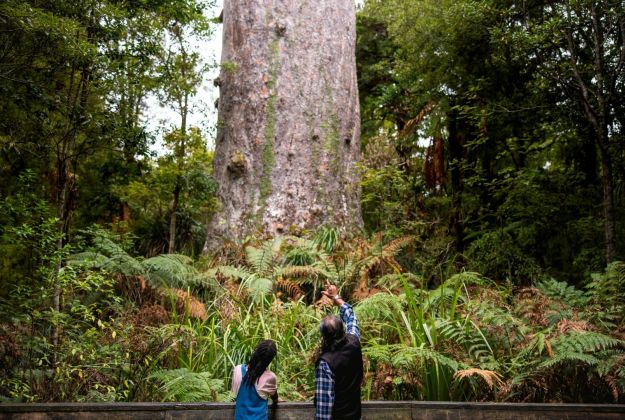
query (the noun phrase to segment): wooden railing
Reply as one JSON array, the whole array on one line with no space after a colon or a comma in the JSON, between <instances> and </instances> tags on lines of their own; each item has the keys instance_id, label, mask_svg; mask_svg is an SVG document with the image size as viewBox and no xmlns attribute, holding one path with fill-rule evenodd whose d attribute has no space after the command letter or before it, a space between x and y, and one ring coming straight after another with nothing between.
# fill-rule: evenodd
<instances>
[{"instance_id":1,"label":"wooden railing","mask_svg":"<svg viewBox=\"0 0 625 420\"><path fill-rule=\"evenodd\" d=\"M495 419L499 420L568 419L625 419L625 405L607 404L548 404L494 403L425 402L407 401L368 401L363 403L362 419L395 419L402 420L423 419L427 420L452 419ZM0 404L0 419L25 419L42 420L46 419L99 420L113 419L168 420L233 419L234 405L226 403L54 403L52 404ZM312 403L281 403L278 408L270 413L270 419L285 420L302 420L314 418L314 408Z\"/></svg>"}]
</instances>

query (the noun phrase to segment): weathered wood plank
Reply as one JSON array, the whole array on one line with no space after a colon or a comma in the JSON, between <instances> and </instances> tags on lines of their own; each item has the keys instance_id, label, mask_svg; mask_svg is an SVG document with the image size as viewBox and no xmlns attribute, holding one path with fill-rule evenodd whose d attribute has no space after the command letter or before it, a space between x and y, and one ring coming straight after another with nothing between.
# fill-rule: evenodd
<instances>
[{"instance_id":1,"label":"weathered wood plank","mask_svg":"<svg viewBox=\"0 0 625 420\"><path fill-rule=\"evenodd\" d=\"M400 401L396 402L376 401L363 402L363 420L391 419L404 420L420 419L429 420L473 419L494 420L583 419L625 419L625 405L595 404L516 404L482 403L426 402ZM122 419L157 420L178 420L223 419L234 418L234 404L216 403L196 403L192 404L172 403L116 403L97 404L61 403L59 404L0 404L0 420L99 420ZM302 420L315 417L313 403L282 403L276 411L271 413L270 418L278 420Z\"/></svg>"}]
</instances>

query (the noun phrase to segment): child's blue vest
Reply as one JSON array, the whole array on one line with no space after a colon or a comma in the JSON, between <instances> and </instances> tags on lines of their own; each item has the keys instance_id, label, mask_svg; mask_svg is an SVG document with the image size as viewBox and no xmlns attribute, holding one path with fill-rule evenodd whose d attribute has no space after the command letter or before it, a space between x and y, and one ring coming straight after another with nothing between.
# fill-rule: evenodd
<instances>
[{"instance_id":1,"label":"child's blue vest","mask_svg":"<svg viewBox=\"0 0 625 420\"><path fill-rule=\"evenodd\" d=\"M246 369L246 364L241 365L242 375L242 379L236 399L235 412L235 420L253 420L251 419L266 420L268 417L268 402L259 395L254 384L245 381Z\"/></svg>"}]
</instances>

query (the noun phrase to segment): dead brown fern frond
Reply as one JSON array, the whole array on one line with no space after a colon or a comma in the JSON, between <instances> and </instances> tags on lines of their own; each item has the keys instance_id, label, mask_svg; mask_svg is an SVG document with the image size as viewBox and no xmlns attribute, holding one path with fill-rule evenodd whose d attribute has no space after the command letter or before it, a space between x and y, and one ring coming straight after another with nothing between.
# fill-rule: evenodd
<instances>
[{"instance_id":1,"label":"dead brown fern frond","mask_svg":"<svg viewBox=\"0 0 625 420\"><path fill-rule=\"evenodd\" d=\"M294 278L311 277L317 278L321 276L325 276L325 272L321 268L313 266L308 265L306 266L286 266L279 269L279 274L284 277Z\"/></svg>"},{"instance_id":2,"label":"dead brown fern frond","mask_svg":"<svg viewBox=\"0 0 625 420\"><path fill-rule=\"evenodd\" d=\"M423 170L425 182L428 187L433 188L447 184L447 176L445 168L444 145L444 141L441 135L434 137L432 144L426 149Z\"/></svg>"},{"instance_id":3,"label":"dead brown fern frond","mask_svg":"<svg viewBox=\"0 0 625 420\"><path fill-rule=\"evenodd\" d=\"M500 374L494 371L476 368L470 368L468 369L459 370L453 375L454 380L461 380L473 376L477 376L482 378L486 383L491 391L495 385L499 386L503 384L503 380Z\"/></svg>"},{"instance_id":4,"label":"dead brown fern frond","mask_svg":"<svg viewBox=\"0 0 625 420\"><path fill-rule=\"evenodd\" d=\"M132 324L138 327L153 326L157 326L166 324L170 322L170 314L162 305L158 304L150 304L142 307L134 316L132 320Z\"/></svg>"},{"instance_id":5,"label":"dead brown fern frond","mask_svg":"<svg viewBox=\"0 0 625 420\"><path fill-rule=\"evenodd\" d=\"M556 328L561 335L569 331L580 332L585 332L594 330L593 326L586 321L581 320L577 320L561 319L556 326Z\"/></svg>"},{"instance_id":6,"label":"dead brown fern frond","mask_svg":"<svg viewBox=\"0 0 625 420\"><path fill-rule=\"evenodd\" d=\"M334 304L333 300L328 297L324 295L322 295L320 299L318 299L315 303L315 307L318 309L324 309L322 308L332 307Z\"/></svg>"},{"instance_id":7,"label":"dead brown fern frond","mask_svg":"<svg viewBox=\"0 0 625 420\"><path fill-rule=\"evenodd\" d=\"M204 320L208 319L205 305L196 297L184 290L172 288L163 292L164 297L168 298L172 298L176 301L174 302L176 311L180 314L188 314L188 316L192 318Z\"/></svg>"},{"instance_id":8,"label":"dead brown fern frond","mask_svg":"<svg viewBox=\"0 0 625 420\"><path fill-rule=\"evenodd\" d=\"M611 394L615 402L619 402L618 401L620 395L619 388L616 378L612 376L605 376L603 379L607 385L611 392Z\"/></svg>"},{"instance_id":9,"label":"dead brown fern frond","mask_svg":"<svg viewBox=\"0 0 625 420\"><path fill-rule=\"evenodd\" d=\"M545 339L544 343L545 347L545 349L549 357L554 357L554 353L552 348L551 343L549 339Z\"/></svg>"},{"instance_id":10,"label":"dead brown fern frond","mask_svg":"<svg viewBox=\"0 0 625 420\"><path fill-rule=\"evenodd\" d=\"M402 138L408 136L413 133L415 129L419 126L426 116L434 109L435 103L430 100L419 112L415 117L409 120L405 123L404 127L399 134Z\"/></svg>"},{"instance_id":11,"label":"dead brown fern frond","mask_svg":"<svg viewBox=\"0 0 625 420\"><path fill-rule=\"evenodd\" d=\"M290 298L294 300L298 300L304 294L298 284L288 279L280 279L276 282L276 286L281 290L287 294Z\"/></svg>"}]
</instances>

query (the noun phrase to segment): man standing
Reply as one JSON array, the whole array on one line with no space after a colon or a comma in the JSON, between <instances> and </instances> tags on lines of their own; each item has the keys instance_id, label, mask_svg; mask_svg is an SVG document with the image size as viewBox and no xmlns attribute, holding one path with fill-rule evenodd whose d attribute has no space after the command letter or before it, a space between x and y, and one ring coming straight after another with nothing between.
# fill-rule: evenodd
<instances>
[{"instance_id":1,"label":"man standing","mask_svg":"<svg viewBox=\"0 0 625 420\"><path fill-rule=\"evenodd\" d=\"M360 419L361 415L360 389L363 376L363 365L358 324L355 316L352 307L339 296L336 286L328 283L323 294L332 300L334 304L340 307L340 318L329 314L322 320L319 328L322 338L320 353L316 363L315 376L316 389L315 396L316 420L335 419Z\"/></svg>"}]
</instances>

